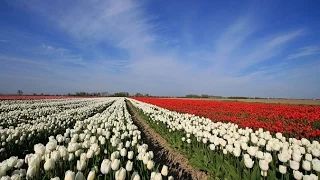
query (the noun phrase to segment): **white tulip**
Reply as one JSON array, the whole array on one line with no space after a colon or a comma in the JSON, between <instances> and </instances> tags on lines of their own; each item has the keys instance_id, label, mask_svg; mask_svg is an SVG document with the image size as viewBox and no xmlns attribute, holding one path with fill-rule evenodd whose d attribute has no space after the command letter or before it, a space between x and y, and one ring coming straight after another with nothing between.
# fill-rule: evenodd
<instances>
[{"instance_id":1,"label":"white tulip","mask_svg":"<svg viewBox=\"0 0 320 180\"><path fill-rule=\"evenodd\" d=\"M311 169L311 162L309 161L303 161L302 164L302 168L307 171L310 171Z\"/></svg>"},{"instance_id":2,"label":"white tulip","mask_svg":"<svg viewBox=\"0 0 320 180\"><path fill-rule=\"evenodd\" d=\"M298 153L293 153L292 155L292 159L297 162L300 162L301 160L302 155Z\"/></svg>"},{"instance_id":3,"label":"white tulip","mask_svg":"<svg viewBox=\"0 0 320 180\"><path fill-rule=\"evenodd\" d=\"M313 170L318 171L316 172L320 172L320 160L318 159L313 159L312 162L312 166Z\"/></svg>"},{"instance_id":4,"label":"white tulip","mask_svg":"<svg viewBox=\"0 0 320 180\"><path fill-rule=\"evenodd\" d=\"M115 171L119 169L120 164L120 160L118 159L116 159L112 161L111 165L111 169Z\"/></svg>"},{"instance_id":5,"label":"white tulip","mask_svg":"<svg viewBox=\"0 0 320 180\"><path fill-rule=\"evenodd\" d=\"M37 172L37 168L34 166L30 166L30 164L27 170L26 176L32 179L36 174Z\"/></svg>"},{"instance_id":6,"label":"white tulip","mask_svg":"<svg viewBox=\"0 0 320 180\"><path fill-rule=\"evenodd\" d=\"M125 157L127 154L127 150L124 148L123 147L120 151L120 155L123 157Z\"/></svg>"},{"instance_id":7,"label":"white tulip","mask_svg":"<svg viewBox=\"0 0 320 180\"><path fill-rule=\"evenodd\" d=\"M133 166L133 162L129 160L128 160L126 165L126 169L128 172L132 171Z\"/></svg>"},{"instance_id":8,"label":"white tulip","mask_svg":"<svg viewBox=\"0 0 320 180\"><path fill-rule=\"evenodd\" d=\"M128 154L128 159L133 159L134 153L133 151L129 151Z\"/></svg>"},{"instance_id":9,"label":"white tulip","mask_svg":"<svg viewBox=\"0 0 320 180\"><path fill-rule=\"evenodd\" d=\"M77 169L78 171L82 171L86 168L86 164L87 165L85 160L77 160Z\"/></svg>"},{"instance_id":10,"label":"white tulip","mask_svg":"<svg viewBox=\"0 0 320 180\"><path fill-rule=\"evenodd\" d=\"M246 167L249 168L249 169L253 167L254 163L254 161L249 157L250 158L245 158L244 161Z\"/></svg>"},{"instance_id":11,"label":"white tulip","mask_svg":"<svg viewBox=\"0 0 320 180\"><path fill-rule=\"evenodd\" d=\"M267 175L267 171L263 170L261 172L261 176L266 177Z\"/></svg>"},{"instance_id":12,"label":"white tulip","mask_svg":"<svg viewBox=\"0 0 320 180\"><path fill-rule=\"evenodd\" d=\"M214 144L210 144L209 146L210 150L214 151L215 149L215 145Z\"/></svg>"},{"instance_id":13,"label":"white tulip","mask_svg":"<svg viewBox=\"0 0 320 180\"><path fill-rule=\"evenodd\" d=\"M315 148L314 147L311 151L313 156L318 157L320 156L320 150Z\"/></svg>"},{"instance_id":14,"label":"white tulip","mask_svg":"<svg viewBox=\"0 0 320 180\"><path fill-rule=\"evenodd\" d=\"M126 176L126 170L125 169L121 167L117 172L116 170L115 176L115 180L125 180Z\"/></svg>"},{"instance_id":15,"label":"white tulip","mask_svg":"<svg viewBox=\"0 0 320 180\"><path fill-rule=\"evenodd\" d=\"M87 180L94 180L96 175L95 171L93 170L91 170L88 175L87 178Z\"/></svg>"},{"instance_id":16,"label":"white tulip","mask_svg":"<svg viewBox=\"0 0 320 180\"><path fill-rule=\"evenodd\" d=\"M44 167L45 171L53 170L55 167L55 161L53 159L49 159L44 163Z\"/></svg>"},{"instance_id":17,"label":"white tulip","mask_svg":"<svg viewBox=\"0 0 320 180\"><path fill-rule=\"evenodd\" d=\"M300 180L303 178L303 175L300 171L294 170L293 173L295 179Z\"/></svg>"},{"instance_id":18,"label":"white tulip","mask_svg":"<svg viewBox=\"0 0 320 180\"><path fill-rule=\"evenodd\" d=\"M79 171L80 172L76 172L78 173L75 175L75 180L85 180L86 179L83 173Z\"/></svg>"},{"instance_id":19,"label":"white tulip","mask_svg":"<svg viewBox=\"0 0 320 180\"><path fill-rule=\"evenodd\" d=\"M269 169L269 165L267 161L265 160L259 160L259 166L261 170L266 171Z\"/></svg>"},{"instance_id":20,"label":"white tulip","mask_svg":"<svg viewBox=\"0 0 320 180\"><path fill-rule=\"evenodd\" d=\"M12 180L21 180L21 176L17 174L12 175L9 179Z\"/></svg>"},{"instance_id":21,"label":"white tulip","mask_svg":"<svg viewBox=\"0 0 320 180\"><path fill-rule=\"evenodd\" d=\"M290 163L290 168L294 170L298 170L300 165L299 162L294 161L290 160L290 161L289 165Z\"/></svg>"},{"instance_id":22,"label":"white tulip","mask_svg":"<svg viewBox=\"0 0 320 180\"><path fill-rule=\"evenodd\" d=\"M284 162L282 163L286 163L289 159L289 155L286 153L282 153L278 154L278 157L279 161Z\"/></svg>"},{"instance_id":23,"label":"white tulip","mask_svg":"<svg viewBox=\"0 0 320 180\"><path fill-rule=\"evenodd\" d=\"M134 172L131 177L131 180L141 180L140 175L136 172Z\"/></svg>"},{"instance_id":24,"label":"white tulip","mask_svg":"<svg viewBox=\"0 0 320 180\"><path fill-rule=\"evenodd\" d=\"M150 171L154 166L154 162L151 160L149 160L147 164L147 167Z\"/></svg>"},{"instance_id":25,"label":"white tulip","mask_svg":"<svg viewBox=\"0 0 320 180\"><path fill-rule=\"evenodd\" d=\"M286 174L287 172L287 167L282 165L279 165L279 170L281 174Z\"/></svg>"},{"instance_id":26,"label":"white tulip","mask_svg":"<svg viewBox=\"0 0 320 180\"><path fill-rule=\"evenodd\" d=\"M38 144L34 145L34 149L35 153L41 155L41 156L44 155L46 148L43 144L39 143L41 144Z\"/></svg>"},{"instance_id":27,"label":"white tulip","mask_svg":"<svg viewBox=\"0 0 320 180\"><path fill-rule=\"evenodd\" d=\"M167 176L168 174L168 166L164 165L163 166L161 172L161 173L163 176Z\"/></svg>"},{"instance_id":28,"label":"white tulip","mask_svg":"<svg viewBox=\"0 0 320 180\"><path fill-rule=\"evenodd\" d=\"M75 178L75 172L74 172L70 170L68 170L65 174L65 178L63 179L68 180L74 180Z\"/></svg>"},{"instance_id":29,"label":"white tulip","mask_svg":"<svg viewBox=\"0 0 320 180\"><path fill-rule=\"evenodd\" d=\"M110 172L111 168L111 161L108 159L104 159L101 164L100 170L102 174L108 174Z\"/></svg>"}]
</instances>

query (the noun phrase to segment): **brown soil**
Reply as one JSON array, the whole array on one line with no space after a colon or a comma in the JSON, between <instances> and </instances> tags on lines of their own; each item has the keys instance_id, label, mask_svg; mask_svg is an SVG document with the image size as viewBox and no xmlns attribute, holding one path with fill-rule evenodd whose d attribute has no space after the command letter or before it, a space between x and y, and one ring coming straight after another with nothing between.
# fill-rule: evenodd
<instances>
[{"instance_id":1,"label":"brown soil","mask_svg":"<svg viewBox=\"0 0 320 180\"><path fill-rule=\"evenodd\" d=\"M189 163L187 158L181 154L170 147L166 140L151 128L137 113L133 108L131 102L126 102L129 111L132 116L135 126L136 124L141 132L141 136L144 142L152 149L155 154L154 156L156 162L169 166L170 172L168 173L176 179L191 180L204 180L209 179L207 174L204 172L196 169L192 167Z\"/></svg>"}]
</instances>

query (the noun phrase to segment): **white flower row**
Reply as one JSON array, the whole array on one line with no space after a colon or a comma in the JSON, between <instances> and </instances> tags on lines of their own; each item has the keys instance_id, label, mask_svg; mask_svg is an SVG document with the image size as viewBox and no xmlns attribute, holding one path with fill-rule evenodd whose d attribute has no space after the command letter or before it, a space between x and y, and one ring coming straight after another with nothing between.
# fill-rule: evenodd
<instances>
[{"instance_id":1,"label":"white flower row","mask_svg":"<svg viewBox=\"0 0 320 180\"><path fill-rule=\"evenodd\" d=\"M96 103L97 99L71 99L67 101L65 100L62 102L58 102L54 101L51 103L46 101L46 103L25 104L24 106L21 106L21 109L17 109L9 111L8 110L0 111L0 129L2 125L6 127L10 126L14 126L18 124L23 122L28 123L28 120L30 120L45 116L52 114L56 114L60 112L64 111L68 109L73 109L90 105ZM7 107L11 108L12 104L8 106L1 106L3 110ZM44 104L46 105L44 106L40 106L39 104L43 105Z\"/></svg>"},{"instance_id":2,"label":"white flower row","mask_svg":"<svg viewBox=\"0 0 320 180\"><path fill-rule=\"evenodd\" d=\"M86 117L90 114L94 112L98 109L105 106L115 100L114 98L98 98L93 101L96 103L82 104L88 106L80 106L80 108L70 109L54 114L37 118L33 120L29 120L25 123L21 123L14 127L12 126L8 128L3 128L5 129L0 128L0 153L2 153L10 146L16 145L21 146L25 143L31 143L27 142L36 138L41 138L43 135L43 133L50 135L52 134L56 134L57 131L62 129L62 130L66 129L73 123L77 120L82 119Z\"/></svg>"},{"instance_id":3,"label":"white flower row","mask_svg":"<svg viewBox=\"0 0 320 180\"><path fill-rule=\"evenodd\" d=\"M191 144L190 135L195 136L198 142L208 144L208 148L214 151L223 151L223 154L230 154L236 157L243 156L245 165L248 168L252 168L255 162L257 162L261 170L261 175L267 177L270 163L277 159L282 163L278 164L280 173L285 174L287 173L287 166L293 170L294 176L297 179L318 179L315 173L319 173L320 171L320 145L318 141L310 141L304 138L300 140L293 138L285 138L281 133L277 133L273 136L269 131L265 131L262 129L255 131L249 128L239 128L238 125L231 123L214 122L207 118L199 117L194 115L179 113L149 104L138 101L133 99L129 99L135 107L141 110L150 117L152 121L164 123L170 131L181 131L185 133L185 137L181 140ZM303 176L302 171L307 172ZM272 156L275 152L276 156Z\"/></svg>"},{"instance_id":4,"label":"white flower row","mask_svg":"<svg viewBox=\"0 0 320 180\"><path fill-rule=\"evenodd\" d=\"M0 101L0 112L6 112L15 110L32 109L37 109L45 107L56 106L62 106L70 104L78 104L78 103L91 101L91 98L74 98L70 99L61 99L41 100L12 100Z\"/></svg>"},{"instance_id":5,"label":"white flower row","mask_svg":"<svg viewBox=\"0 0 320 180\"><path fill-rule=\"evenodd\" d=\"M16 157L12 157L0 163L0 175L1 179L39 179L45 177L57 180L61 178L68 180L83 180L87 179L92 180L99 176L103 176L109 179L123 180L127 178L133 180L138 180L142 179L144 175L149 174L150 179L159 180L166 176L168 180L173 180L172 176L168 176L168 167L163 165L160 172L156 171L156 166L153 160L154 153L148 149L148 145L143 143L141 139L141 133L135 125L134 125L123 98L120 98L104 111L84 120L77 121L72 129L66 129L65 134L60 134L55 137L51 136L47 145L39 144L35 144L34 149L35 153L26 155L24 160ZM27 168L23 169L24 162L27 164ZM13 172L10 174L6 173Z\"/></svg>"}]
</instances>

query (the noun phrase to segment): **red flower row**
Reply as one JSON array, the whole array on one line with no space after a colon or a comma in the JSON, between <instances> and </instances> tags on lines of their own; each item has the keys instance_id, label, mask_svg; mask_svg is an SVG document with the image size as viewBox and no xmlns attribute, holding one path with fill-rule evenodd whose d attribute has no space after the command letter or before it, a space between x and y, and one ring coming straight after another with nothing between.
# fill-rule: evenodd
<instances>
[{"instance_id":1,"label":"red flower row","mask_svg":"<svg viewBox=\"0 0 320 180\"><path fill-rule=\"evenodd\" d=\"M302 106L294 105L274 104L256 103L234 102L213 101L203 100L170 99L156 98L134 98L137 100L159 106L174 111L192 114L209 118L213 121L231 122L237 124L241 127L249 127L255 129L261 128L268 130L272 133L279 132L298 138L305 137L320 137L320 106Z\"/></svg>"}]
</instances>

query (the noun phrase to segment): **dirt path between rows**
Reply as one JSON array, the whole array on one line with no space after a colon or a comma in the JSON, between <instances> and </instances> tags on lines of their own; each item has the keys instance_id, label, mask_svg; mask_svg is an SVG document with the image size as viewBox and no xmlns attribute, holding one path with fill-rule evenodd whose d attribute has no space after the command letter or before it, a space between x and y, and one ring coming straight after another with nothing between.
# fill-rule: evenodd
<instances>
[{"instance_id":1,"label":"dirt path between rows","mask_svg":"<svg viewBox=\"0 0 320 180\"><path fill-rule=\"evenodd\" d=\"M141 136L144 143L148 144L149 148L156 154L154 155L155 159L154 160L158 163L169 166L170 171L169 172L170 176L171 174L175 179L192 180L205 180L209 179L206 173L202 171L196 169L192 167L189 163L187 158L181 154L170 147L166 140L151 128L138 114L133 108L130 102L126 101L127 107L131 115L135 125L137 126L141 132Z\"/></svg>"}]
</instances>

